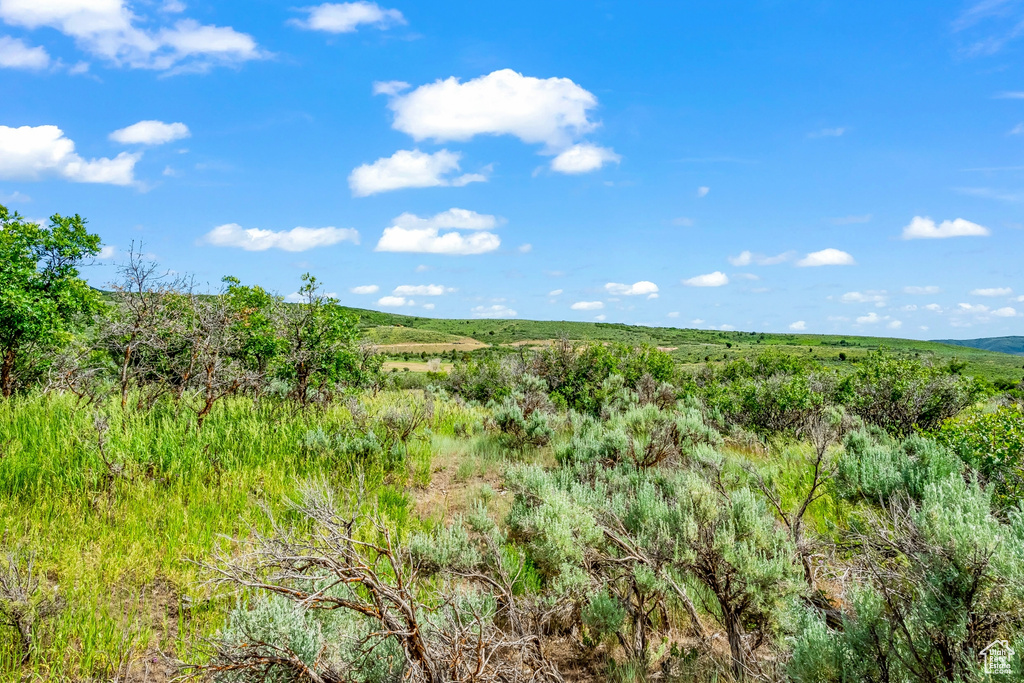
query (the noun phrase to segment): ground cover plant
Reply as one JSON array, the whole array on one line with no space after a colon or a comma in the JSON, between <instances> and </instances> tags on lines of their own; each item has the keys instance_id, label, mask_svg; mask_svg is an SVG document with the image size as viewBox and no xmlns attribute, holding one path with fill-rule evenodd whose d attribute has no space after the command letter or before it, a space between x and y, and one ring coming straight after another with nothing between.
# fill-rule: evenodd
<instances>
[{"instance_id":1,"label":"ground cover plant","mask_svg":"<svg viewBox=\"0 0 1024 683\"><path fill-rule=\"evenodd\" d=\"M0 319L6 320L4 390L0 413L0 680L427 681L982 681L981 650L998 639L1024 654L1024 510L1021 499L1024 421L1018 357L913 342L500 321L430 321L345 310L306 275L296 304L227 276L214 293L162 271L133 248L106 294L87 289L77 273L99 245L80 218L54 217L46 230L2 210ZM417 353L405 349L468 338L479 346ZM397 369L400 362L425 365L423 373Z\"/></svg>"}]
</instances>

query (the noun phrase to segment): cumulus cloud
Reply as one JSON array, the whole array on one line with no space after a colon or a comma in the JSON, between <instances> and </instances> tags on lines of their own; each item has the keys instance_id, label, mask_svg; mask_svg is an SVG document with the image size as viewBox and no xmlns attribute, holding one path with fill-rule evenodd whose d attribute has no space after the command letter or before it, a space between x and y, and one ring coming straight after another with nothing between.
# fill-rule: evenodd
<instances>
[{"instance_id":1,"label":"cumulus cloud","mask_svg":"<svg viewBox=\"0 0 1024 683\"><path fill-rule=\"evenodd\" d=\"M1000 288L980 288L971 290L970 294L974 296L993 297L1002 297L1011 295L1013 291L1012 288L1006 287L1002 287Z\"/></svg>"},{"instance_id":2,"label":"cumulus cloud","mask_svg":"<svg viewBox=\"0 0 1024 683\"><path fill-rule=\"evenodd\" d=\"M621 156L615 153L612 149L602 147L588 143L580 143L570 147L556 156L551 163L552 170L565 174L579 174L591 172L599 169L607 163L617 163L621 162Z\"/></svg>"},{"instance_id":3,"label":"cumulus cloud","mask_svg":"<svg viewBox=\"0 0 1024 683\"><path fill-rule=\"evenodd\" d=\"M574 310L588 311L593 310L599 310L604 308L604 303L601 301L580 301L572 304L570 308Z\"/></svg>"},{"instance_id":4,"label":"cumulus cloud","mask_svg":"<svg viewBox=\"0 0 1024 683\"><path fill-rule=\"evenodd\" d=\"M829 248L817 252L809 253L795 264L799 267L837 266L854 265L856 263L852 255L846 252L833 248Z\"/></svg>"},{"instance_id":5,"label":"cumulus cloud","mask_svg":"<svg viewBox=\"0 0 1024 683\"><path fill-rule=\"evenodd\" d=\"M334 33L351 33L363 25L381 29L386 29L396 25L406 25L406 21L400 10L383 8L375 3L362 1L347 3L326 3L316 6L299 9L307 15L302 19L291 19L288 23L299 28Z\"/></svg>"},{"instance_id":6,"label":"cumulus cloud","mask_svg":"<svg viewBox=\"0 0 1024 683\"><path fill-rule=\"evenodd\" d=\"M937 286L907 286L903 288L903 293L910 295L930 295L937 294L942 290Z\"/></svg>"},{"instance_id":7,"label":"cumulus cloud","mask_svg":"<svg viewBox=\"0 0 1024 683\"><path fill-rule=\"evenodd\" d=\"M943 309L940 305L935 303L924 305L924 309L932 312L941 313Z\"/></svg>"},{"instance_id":8,"label":"cumulus cloud","mask_svg":"<svg viewBox=\"0 0 1024 683\"><path fill-rule=\"evenodd\" d=\"M1018 314L1016 310L1012 307L1004 307L991 311L992 315L999 317L1016 317Z\"/></svg>"},{"instance_id":9,"label":"cumulus cloud","mask_svg":"<svg viewBox=\"0 0 1024 683\"><path fill-rule=\"evenodd\" d=\"M440 285L430 284L428 285L401 285L396 287L392 293L398 296L440 296L449 293L454 292L455 288L445 287Z\"/></svg>"},{"instance_id":10,"label":"cumulus cloud","mask_svg":"<svg viewBox=\"0 0 1024 683\"><path fill-rule=\"evenodd\" d=\"M246 229L234 223L217 226L201 238L200 242L212 246L240 248L247 251L265 251L271 249L278 249L290 252L300 252L319 247L329 246L345 241L359 244L359 233L354 229L330 227L316 228L297 227L290 230L276 231L252 228Z\"/></svg>"},{"instance_id":11,"label":"cumulus cloud","mask_svg":"<svg viewBox=\"0 0 1024 683\"><path fill-rule=\"evenodd\" d=\"M631 285L620 283L607 283L604 288L608 293L614 296L646 296L656 298L659 291L658 287L655 283L647 281L640 281Z\"/></svg>"},{"instance_id":12,"label":"cumulus cloud","mask_svg":"<svg viewBox=\"0 0 1024 683\"><path fill-rule=\"evenodd\" d=\"M956 312L962 313L981 314L985 314L989 312L989 308L986 306L981 304L959 303Z\"/></svg>"},{"instance_id":13,"label":"cumulus cloud","mask_svg":"<svg viewBox=\"0 0 1024 683\"><path fill-rule=\"evenodd\" d=\"M0 36L0 68L32 70L39 70L46 69L50 64L50 57L44 47L31 47L22 40L6 36Z\"/></svg>"},{"instance_id":14,"label":"cumulus cloud","mask_svg":"<svg viewBox=\"0 0 1024 683\"><path fill-rule=\"evenodd\" d=\"M80 48L117 66L165 70L172 69L202 71L217 65L231 65L266 56L252 37L228 27L202 25L192 19L180 19L172 25L159 25L157 17L140 17L128 5L126 0L0 0L0 19L11 25L32 29L43 27L53 28L74 39Z\"/></svg>"},{"instance_id":15,"label":"cumulus cloud","mask_svg":"<svg viewBox=\"0 0 1024 683\"><path fill-rule=\"evenodd\" d=\"M667 313L667 317L672 318L677 318L681 315L678 311L675 311Z\"/></svg>"},{"instance_id":16,"label":"cumulus cloud","mask_svg":"<svg viewBox=\"0 0 1024 683\"><path fill-rule=\"evenodd\" d=\"M457 255L470 255L490 252L500 248L500 238L490 230L496 227L499 221L496 217L463 209L454 208L429 218L422 218L410 213L402 214L394 220L393 225L385 229L376 247L376 251L426 253ZM473 231L465 234L459 230Z\"/></svg>"},{"instance_id":17,"label":"cumulus cloud","mask_svg":"<svg viewBox=\"0 0 1024 683\"><path fill-rule=\"evenodd\" d=\"M696 276L683 280L682 283L687 286L698 287L717 287L726 285L730 282L727 275L719 271L715 272Z\"/></svg>"},{"instance_id":18,"label":"cumulus cloud","mask_svg":"<svg viewBox=\"0 0 1024 683\"><path fill-rule=\"evenodd\" d=\"M351 293L359 295L368 295L377 293L379 290L379 285L364 285L362 286L356 286L351 288L350 291Z\"/></svg>"},{"instance_id":19,"label":"cumulus cloud","mask_svg":"<svg viewBox=\"0 0 1024 683\"><path fill-rule=\"evenodd\" d=\"M702 186L698 188L696 193L698 198L702 198L707 196L711 189L707 186Z\"/></svg>"},{"instance_id":20,"label":"cumulus cloud","mask_svg":"<svg viewBox=\"0 0 1024 683\"><path fill-rule=\"evenodd\" d=\"M415 305L415 301L402 296L384 296L377 300L377 305L384 307L394 307L413 306Z\"/></svg>"},{"instance_id":21,"label":"cumulus cloud","mask_svg":"<svg viewBox=\"0 0 1024 683\"><path fill-rule=\"evenodd\" d=\"M113 258L118 252L116 245L104 245L101 249L99 253L96 258L100 260L109 260Z\"/></svg>"},{"instance_id":22,"label":"cumulus cloud","mask_svg":"<svg viewBox=\"0 0 1024 683\"><path fill-rule=\"evenodd\" d=\"M191 133L188 127L183 122L167 123L156 120L144 120L130 126L117 130L110 134L109 138L113 141L124 144L159 145L190 137Z\"/></svg>"},{"instance_id":23,"label":"cumulus cloud","mask_svg":"<svg viewBox=\"0 0 1024 683\"><path fill-rule=\"evenodd\" d=\"M741 267L751 265L758 265L765 266L783 263L793 258L795 254L792 252L785 252L774 256L770 256L745 250L738 255L727 257L730 264L734 266Z\"/></svg>"},{"instance_id":24,"label":"cumulus cloud","mask_svg":"<svg viewBox=\"0 0 1024 683\"><path fill-rule=\"evenodd\" d=\"M793 322L789 325L789 329L795 331L802 331L806 330L806 322L802 320Z\"/></svg>"},{"instance_id":25,"label":"cumulus cloud","mask_svg":"<svg viewBox=\"0 0 1024 683\"><path fill-rule=\"evenodd\" d=\"M844 303L867 303L884 304L888 299L888 294L883 290L868 290L864 292L847 292L840 297L840 301Z\"/></svg>"},{"instance_id":26,"label":"cumulus cloud","mask_svg":"<svg viewBox=\"0 0 1024 683\"><path fill-rule=\"evenodd\" d=\"M892 320L887 324L887 328L895 330L901 328L903 323L899 320Z\"/></svg>"},{"instance_id":27,"label":"cumulus cloud","mask_svg":"<svg viewBox=\"0 0 1024 683\"><path fill-rule=\"evenodd\" d=\"M549 292L547 296L558 296L564 293L562 289L556 289Z\"/></svg>"},{"instance_id":28,"label":"cumulus cloud","mask_svg":"<svg viewBox=\"0 0 1024 683\"><path fill-rule=\"evenodd\" d=\"M990 230L985 227L960 218L951 221L947 219L938 225L929 217L915 216L909 224L903 229L902 238L906 240L917 239L939 239L968 236L986 236L990 234Z\"/></svg>"},{"instance_id":29,"label":"cumulus cloud","mask_svg":"<svg viewBox=\"0 0 1024 683\"><path fill-rule=\"evenodd\" d=\"M382 158L371 164L364 164L353 170L348 180L353 195L361 197L383 192L406 188L420 188L442 186L463 186L473 182L487 181L487 177L481 173L465 174L455 177L449 175L460 170L459 161L462 155L443 149L434 153L427 153L416 150L399 150L390 157Z\"/></svg>"},{"instance_id":30,"label":"cumulus cloud","mask_svg":"<svg viewBox=\"0 0 1024 683\"><path fill-rule=\"evenodd\" d=\"M884 320L875 311L870 313L856 318L856 322L859 324L876 324Z\"/></svg>"},{"instance_id":31,"label":"cumulus cloud","mask_svg":"<svg viewBox=\"0 0 1024 683\"><path fill-rule=\"evenodd\" d=\"M57 126L45 125L36 127L26 126L15 128L0 125L0 178L14 180L35 180L47 177L60 177L74 182L131 185L134 181L134 168L142 154L122 153L113 158L84 159L75 152L75 144Z\"/></svg>"},{"instance_id":32,"label":"cumulus cloud","mask_svg":"<svg viewBox=\"0 0 1024 683\"><path fill-rule=\"evenodd\" d=\"M431 139L437 141L466 141L478 135L512 135L529 144L544 144L549 150L558 151L570 147L578 138L595 129L597 125L588 115L597 105L597 97L567 78L538 78L525 76L510 69L504 69L464 82L452 77L421 86L406 93L389 93L389 107L394 113L393 127L417 140Z\"/></svg>"},{"instance_id":33,"label":"cumulus cloud","mask_svg":"<svg viewBox=\"0 0 1024 683\"><path fill-rule=\"evenodd\" d=\"M518 316L516 311L502 304L496 304L489 306L477 306L472 309L472 313L473 317L482 318L509 318Z\"/></svg>"}]
</instances>

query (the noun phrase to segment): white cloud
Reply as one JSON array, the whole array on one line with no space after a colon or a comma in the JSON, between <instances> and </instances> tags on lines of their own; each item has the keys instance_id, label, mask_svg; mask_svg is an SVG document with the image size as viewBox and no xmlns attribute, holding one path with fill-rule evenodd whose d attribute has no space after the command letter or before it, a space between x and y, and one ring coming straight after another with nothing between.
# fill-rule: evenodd
<instances>
[{"instance_id":1,"label":"white cloud","mask_svg":"<svg viewBox=\"0 0 1024 683\"><path fill-rule=\"evenodd\" d=\"M601 301L581 301L571 304L571 310L581 310L585 311L596 310L604 309L604 303Z\"/></svg>"},{"instance_id":2,"label":"white cloud","mask_svg":"<svg viewBox=\"0 0 1024 683\"><path fill-rule=\"evenodd\" d=\"M384 307L393 307L414 306L416 302L401 296L385 296L377 300L377 305Z\"/></svg>"},{"instance_id":3,"label":"white cloud","mask_svg":"<svg viewBox=\"0 0 1024 683\"><path fill-rule=\"evenodd\" d=\"M992 311L992 315L999 317L1015 317L1018 315L1016 310L1012 307L1003 307Z\"/></svg>"},{"instance_id":4,"label":"white cloud","mask_svg":"<svg viewBox=\"0 0 1024 683\"><path fill-rule=\"evenodd\" d=\"M325 3L318 6L301 8L308 16L304 19L292 19L287 23L304 29L322 31L332 33L348 33L356 31L361 25L370 26L381 29L386 29L392 26L406 24L406 20L399 10L381 8L377 3L360 1L347 3Z\"/></svg>"},{"instance_id":5,"label":"white cloud","mask_svg":"<svg viewBox=\"0 0 1024 683\"><path fill-rule=\"evenodd\" d=\"M840 297L840 301L844 303L867 303L884 304L888 299L887 291L882 290L868 290L864 292L847 292Z\"/></svg>"},{"instance_id":6,"label":"white cloud","mask_svg":"<svg viewBox=\"0 0 1024 683\"><path fill-rule=\"evenodd\" d=\"M50 176L62 177L73 182L130 185L134 182L134 166L142 155L122 153L113 159L105 158L85 160L75 152L75 145L57 126L44 125L35 127L25 126L17 128L0 126L0 178L13 179L35 180Z\"/></svg>"},{"instance_id":7,"label":"white cloud","mask_svg":"<svg viewBox=\"0 0 1024 683\"><path fill-rule=\"evenodd\" d=\"M454 292L455 288L445 287L440 285L430 284L428 285L400 285L393 290L393 294L399 296L440 296L449 293Z\"/></svg>"},{"instance_id":8,"label":"white cloud","mask_svg":"<svg viewBox=\"0 0 1024 683\"><path fill-rule=\"evenodd\" d=\"M669 312L666 317L673 318L678 318L680 315L680 313L676 311L672 311L674 312Z\"/></svg>"},{"instance_id":9,"label":"white cloud","mask_svg":"<svg viewBox=\"0 0 1024 683\"><path fill-rule=\"evenodd\" d=\"M497 217L462 209L454 208L429 218L422 218L410 213L403 214L396 218L393 225L385 229L376 247L376 251L426 253L457 255L483 254L500 248L500 237L489 231L498 225ZM458 230L471 230L470 234L463 234Z\"/></svg>"},{"instance_id":10,"label":"white cloud","mask_svg":"<svg viewBox=\"0 0 1024 683\"><path fill-rule=\"evenodd\" d=\"M596 128L597 124L589 119L588 113L597 106L597 97L567 78L552 78L542 79L524 76L510 69L504 69L464 82L454 77L421 86L405 94L390 94L389 108L394 112L393 127L417 140L432 139L436 141L466 141L478 135L512 135L529 144L544 144L550 152L564 150L580 137Z\"/></svg>"},{"instance_id":11,"label":"white cloud","mask_svg":"<svg viewBox=\"0 0 1024 683\"><path fill-rule=\"evenodd\" d=\"M5 36L0 36L0 68L22 69L29 70L39 70L46 69L50 64L50 57L44 47L30 47L23 40Z\"/></svg>"},{"instance_id":12,"label":"white cloud","mask_svg":"<svg viewBox=\"0 0 1024 683\"><path fill-rule=\"evenodd\" d=\"M990 229L960 218L951 221L947 220L937 225L932 219L927 217L915 216L909 224L903 229L902 238L906 240L915 239L938 239L967 236L986 236L990 234Z\"/></svg>"},{"instance_id":13,"label":"white cloud","mask_svg":"<svg viewBox=\"0 0 1024 683\"><path fill-rule=\"evenodd\" d=\"M426 303L422 305L422 308L426 310L434 310L435 308L435 304L431 302L432 303Z\"/></svg>"},{"instance_id":14,"label":"white cloud","mask_svg":"<svg viewBox=\"0 0 1024 683\"><path fill-rule=\"evenodd\" d=\"M247 251L263 251L271 249L278 249L290 252L300 252L319 247L329 246L345 241L359 244L359 233L354 229L330 227L316 228L297 227L290 230L278 231L251 228L247 229L234 223L217 226L201 238L200 243L213 246L242 248Z\"/></svg>"},{"instance_id":15,"label":"white cloud","mask_svg":"<svg viewBox=\"0 0 1024 683\"><path fill-rule=\"evenodd\" d=\"M939 293L942 290L937 286L907 286L903 288L903 293L910 295L931 295Z\"/></svg>"},{"instance_id":16,"label":"white cloud","mask_svg":"<svg viewBox=\"0 0 1024 683\"><path fill-rule=\"evenodd\" d=\"M901 307L901 310L905 311L910 312L918 310L918 306L915 304L908 304Z\"/></svg>"},{"instance_id":17,"label":"white cloud","mask_svg":"<svg viewBox=\"0 0 1024 683\"><path fill-rule=\"evenodd\" d=\"M612 149L602 147L588 143L581 143L570 147L556 156L551 163L552 170L565 174L579 174L591 172L600 169L605 163L617 163L621 162L621 156L615 153Z\"/></svg>"},{"instance_id":18,"label":"white cloud","mask_svg":"<svg viewBox=\"0 0 1024 683\"><path fill-rule=\"evenodd\" d=\"M697 197L700 198L706 197L710 193L710 188L706 186L702 186L697 189Z\"/></svg>"},{"instance_id":19,"label":"white cloud","mask_svg":"<svg viewBox=\"0 0 1024 683\"><path fill-rule=\"evenodd\" d=\"M607 318L608 317L604 314L600 314L596 316L595 315L594 319L599 322L604 322Z\"/></svg>"},{"instance_id":20,"label":"white cloud","mask_svg":"<svg viewBox=\"0 0 1024 683\"><path fill-rule=\"evenodd\" d=\"M394 96L411 87L408 82L394 80L396 81L377 81L372 84L372 94L377 95L382 94L388 96Z\"/></svg>"},{"instance_id":21,"label":"white cloud","mask_svg":"<svg viewBox=\"0 0 1024 683\"><path fill-rule=\"evenodd\" d=\"M525 243L517 247L517 251L521 253L530 253L534 247L529 243Z\"/></svg>"},{"instance_id":22,"label":"white cloud","mask_svg":"<svg viewBox=\"0 0 1024 683\"><path fill-rule=\"evenodd\" d=\"M872 312L866 315L857 317L855 321L859 324L875 324L881 322L883 319L876 312Z\"/></svg>"},{"instance_id":23,"label":"white cloud","mask_svg":"<svg viewBox=\"0 0 1024 683\"><path fill-rule=\"evenodd\" d=\"M1018 296L1016 300L1018 302L1024 302L1024 295L1020 295L1022 296Z\"/></svg>"},{"instance_id":24,"label":"white cloud","mask_svg":"<svg viewBox=\"0 0 1024 683\"><path fill-rule=\"evenodd\" d=\"M852 255L846 252L833 248L829 248L817 252L809 253L795 264L800 267L835 266L855 265L855 261Z\"/></svg>"},{"instance_id":25,"label":"white cloud","mask_svg":"<svg viewBox=\"0 0 1024 683\"><path fill-rule=\"evenodd\" d=\"M963 313L984 314L989 312L989 308L986 306L981 304L959 303L956 312Z\"/></svg>"},{"instance_id":26,"label":"white cloud","mask_svg":"<svg viewBox=\"0 0 1024 683\"><path fill-rule=\"evenodd\" d=\"M350 291L351 293L359 295L365 295L374 294L379 291L379 285L364 285L362 286L356 286L351 288Z\"/></svg>"},{"instance_id":27,"label":"white cloud","mask_svg":"<svg viewBox=\"0 0 1024 683\"><path fill-rule=\"evenodd\" d=\"M608 293L614 296L639 296L643 295L650 296L656 296L659 291L658 287L655 283L647 281L640 281L631 285L619 283L607 283L604 288Z\"/></svg>"},{"instance_id":28,"label":"white cloud","mask_svg":"<svg viewBox=\"0 0 1024 683\"><path fill-rule=\"evenodd\" d=\"M887 324L887 328L895 330L901 328L903 323L899 320L893 320Z\"/></svg>"},{"instance_id":29,"label":"white cloud","mask_svg":"<svg viewBox=\"0 0 1024 683\"><path fill-rule=\"evenodd\" d=\"M113 141L124 144L160 145L190 137L191 133L186 125L180 122L166 123L156 120L145 120L118 130L110 134L109 138Z\"/></svg>"},{"instance_id":30,"label":"white cloud","mask_svg":"<svg viewBox=\"0 0 1024 683\"><path fill-rule=\"evenodd\" d=\"M477 306L472 309L473 316L479 318L509 318L517 316L517 312L509 307L500 304L496 304L491 306Z\"/></svg>"},{"instance_id":31,"label":"white cloud","mask_svg":"<svg viewBox=\"0 0 1024 683\"><path fill-rule=\"evenodd\" d=\"M793 322L789 326L790 330L798 331L802 331L806 330L806 322L802 320Z\"/></svg>"},{"instance_id":32,"label":"white cloud","mask_svg":"<svg viewBox=\"0 0 1024 683\"><path fill-rule=\"evenodd\" d=\"M744 250L739 255L728 257L728 261L734 266L741 267L753 264L762 266L775 265L789 261L795 254L792 252L786 252L773 256L769 256L762 254L752 252L748 250Z\"/></svg>"},{"instance_id":33,"label":"white cloud","mask_svg":"<svg viewBox=\"0 0 1024 683\"><path fill-rule=\"evenodd\" d=\"M108 260L113 258L117 253L117 247L113 245L104 245L97 256L98 260Z\"/></svg>"},{"instance_id":34,"label":"white cloud","mask_svg":"<svg viewBox=\"0 0 1024 683\"><path fill-rule=\"evenodd\" d=\"M930 304L924 305L924 309L932 312L941 313L943 309L939 304L934 303Z\"/></svg>"},{"instance_id":35,"label":"white cloud","mask_svg":"<svg viewBox=\"0 0 1024 683\"><path fill-rule=\"evenodd\" d=\"M701 325L705 323L705 319L696 318L698 319L693 319L690 324L697 325Z\"/></svg>"},{"instance_id":36,"label":"white cloud","mask_svg":"<svg viewBox=\"0 0 1024 683\"><path fill-rule=\"evenodd\" d=\"M549 292L547 296L559 296L563 294L563 290L561 289L556 289Z\"/></svg>"},{"instance_id":37,"label":"white cloud","mask_svg":"<svg viewBox=\"0 0 1024 683\"><path fill-rule=\"evenodd\" d=\"M984 288L974 289L970 291L970 294L974 296L993 297L1002 297L1011 295L1013 291L1012 288L1006 287L1000 288Z\"/></svg>"},{"instance_id":38,"label":"white cloud","mask_svg":"<svg viewBox=\"0 0 1024 683\"><path fill-rule=\"evenodd\" d=\"M687 286L698 287L717 287L729 284L729 279L727 275L719 271L716 271L712 273L700 275L683 280L682 283Z\"/></svg>"},{"instance_id":39,"label":"white cloud","mask_svg":"<svg viewBox=\"0 0 1024 683\"><path fill-rule=\"evenodd\" d=\"M420 188L442 186L463 186L473 182L480 182L488 180L484 174L466 174L451 178L452 173L460 170L459 161L462 155L443 149L432 154L414 150L399 150L390 157L382 158L371 164L363 164L352 171L348 180L353 195L361 197L383 192L406 188Z\"/></svg>"},{"instance_id":40,"label":"white cloud","mask_svg":"<svg viewBox=\"0 0 1024 683\"><path fill-rule=\"evenodd\" d=\"M138 16L125 0L0 0L0 18L8 24L31 29L51 27L74 39L81 49L119 66L165 70L170 69L204 71L215 65L234 64L265 57L252 37L228 27L204 25L189 19L180 19L171 26L159 26L143 29L139 25L156 23L154 18Z\"/></svg>"}]
</instances>

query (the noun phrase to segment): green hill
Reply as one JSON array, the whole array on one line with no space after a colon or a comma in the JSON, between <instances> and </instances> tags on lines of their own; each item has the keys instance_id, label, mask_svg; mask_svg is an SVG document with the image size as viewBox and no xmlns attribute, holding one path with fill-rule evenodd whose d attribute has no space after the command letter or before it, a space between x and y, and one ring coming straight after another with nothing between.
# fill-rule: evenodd
<instances>
[{"instance_id":1,"label":"green hill","mask_svg":"<svg viewBox=\"0 0 1024 683\"><path fill-rule=\"evenodd\" d=\"M470 337L493 346L506 345L521 341L554 339L563 336L576 340L647 344L668 350L679 363L698 364L710 361L724 361L757 354L770 347L788 353L808 354L825 363L834 364L853 362L870 351L883 347L894 352L912 354L944 362L956 359L967 363L969 374L992 381L999 379L1017 382L1024 378L1024 364L1019 357L999 350L972 347L963 342L921 341L895 338L702 330L665 327L636 326L613 323L500 319L435 319L351 308L352 313L359 316L361 326L373 337L390 337L395 331L368 332L373 328L401 326L403 339L413 336L412 330L430 331L458 337Z\"/></svg>"},{"instance_id":2,"label":"green hill","mask_svg":"<svg viewBox=\"0 0 1024 683\"><path fill-rule=\"evenodd\" d=\"M940 343L1016 355L1024 356L1024 336L1009 336L1005 337L982 338L967 340L940 340Z\"/></svg>"}]
</instances>

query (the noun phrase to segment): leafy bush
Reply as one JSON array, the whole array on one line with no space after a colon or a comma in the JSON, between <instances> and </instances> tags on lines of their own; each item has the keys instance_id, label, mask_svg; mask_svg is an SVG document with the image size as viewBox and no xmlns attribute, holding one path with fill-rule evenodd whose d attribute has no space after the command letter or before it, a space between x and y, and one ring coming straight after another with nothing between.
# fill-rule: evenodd
<instances>
[{"instance_id":1,"label":"leafy bush","mask_svg":"<svg viewBox=\"0 0 1024 683\"><path fill-rule=\"evenodd\" d=\"M999 408L991 413L975 413L946 420L936 433L937 440L948 447L966 463L979 472L987 482L994 486L994 495L998 508L1005 509L1014 506L1024 497L1024 413L1016 406Z\"/></svg>"},{"instance_id":2,"label":"leafy bush","mask_svg":"<svg viewBox=\"0 0 1024 683\"><path fill-rule=\"evenodd\" d=\"M988 491L955 474L925 485L920 504L903 497L876 515L869 515L854 527L850 540L858 545L855 574L866 580L850 587L850 607L842 614L840 628L829 628L817 615L805 614L794 642L790 673L796 681L965 681L980 680L980 650L997 637L1015 640L1022 634L1019 607L1024 597L1024 518L1018 510L1011 513L1009 523L1001 523L992 513Z\"/></svg>"},{"instance_id":3,"label":"leafy bush","mask_svg":"<svg viewBox=\"0 0 1024 683\"><path fill-rule=\"evenodd\" d=\"M953 362L941 367L925 363L913 358L892 356L880 350L871 353L858 365L854 374L844 380L838 389L838 400L846 404L854 414L897 435L908 435L916 429L930 431L971 404L983 394L983 387L978 381L959 375L963 367Z\"/></svg>"},{"instance_id":4,"label":"leafy bush","mask_svg":"<svg viewBox=\"0 0 1024 683\"><path fill-rule=\"evenodd\" d=\"M931 439L916 434L901 442L879 429L852 432L846 438L843 452L837 463L836 486L838 493L844 498L884 504L899 496L906 495L919 500L929 484L946 479L952 474L962 474L963 464L948 449Z\"/></svg>"}]
</instances>

